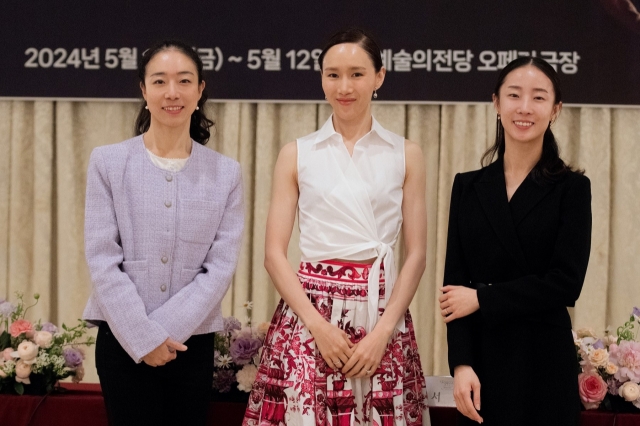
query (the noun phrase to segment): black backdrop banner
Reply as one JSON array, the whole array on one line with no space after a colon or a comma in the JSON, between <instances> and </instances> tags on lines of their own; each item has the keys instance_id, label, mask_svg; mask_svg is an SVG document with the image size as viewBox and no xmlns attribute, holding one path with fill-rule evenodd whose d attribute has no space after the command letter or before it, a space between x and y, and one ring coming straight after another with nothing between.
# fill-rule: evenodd
<instances>
[{"instance_id":1,"label":"black backdrop banner","mask_svg":"<svg viewBox=\"0 0 640 426\"><path fill-rule=\"evenodd\" d=\"M452 102L489 102L498 71L515 57L532 55L546 59L559 71L566 104L640 105L640 0L503 0L301 1L235 0L179 1L159 0L154 2L113 0L108 2L37 0L0 2L0 98L137 99L141 96L135 67L145 49L158 40L177 37L193 45L204 61L210 98L221 100L320 101L323 97L316 60L322 46L333 31L350 26L359 26L372 32L379 40L388 77L378 94L378 101L441 103Z\"/></svg>"}]
</instances>

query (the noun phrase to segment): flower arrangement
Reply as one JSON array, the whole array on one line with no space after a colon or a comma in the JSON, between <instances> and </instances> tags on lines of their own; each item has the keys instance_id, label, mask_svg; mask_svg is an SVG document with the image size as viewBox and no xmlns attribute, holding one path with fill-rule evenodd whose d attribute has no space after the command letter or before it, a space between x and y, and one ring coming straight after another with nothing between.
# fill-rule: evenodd
<instances>
[{"instance_id":1,"label":"flower arrangement","mask_svg":"<svg viewBox=\"0 0 640 426\"><path fill-rule=\"evenodd\" d=\"M265 322L261 323L257 326L252 326L251 320L252 302L247 302L243 305L247 311L247 318L244 325L236 318L232 316L224 318L224 330L216 334L214 348L214 372L213 389L221 393L227 393L236 388L240 391L246 392L250 391L256 378L263 342L270 324Z\"/></svg>"},{"instance_id":2,"label":"flower arrangement","mask_svg":"<svg viewBox=\"0 0 640 426\"><path fill-rule=\"evenodd\" d=\"M52 391L59 380L72 376L72 382L80 382L84 375L83 361L84 353L80 345L92 345L96 340L90 336L85 337L88 325L80 319L79 324L72 328L62 325L62 330L49 322L43 323L39 320L33 323L25 319L26 312L38 303L39 295L34 294L35 304L25 307L22 293L17 292L17 306L0 298L0 393L15 393L21 395L27 391L31 393L48 393Z\"/></svg>"},{"instance_id":3,"label":"flower arrangement","mask_svg":"<svg viewBox=\"0 0 640 426\"><path fill-rule=\"evenodd\" d=\"M592 329L587 328L574 331L574 340L576 347L580 372L578 378L580 398L586 410L595 409L603 404L603 408L611 410L618 397L633 404L636 408L640 409L640 342L636 341L637 335L636 323L640 325L640 310L635 306L629 320L624 325L617 328L615 335L606 329L603 337L598 337Z\"/></svg>"}]
</instances>

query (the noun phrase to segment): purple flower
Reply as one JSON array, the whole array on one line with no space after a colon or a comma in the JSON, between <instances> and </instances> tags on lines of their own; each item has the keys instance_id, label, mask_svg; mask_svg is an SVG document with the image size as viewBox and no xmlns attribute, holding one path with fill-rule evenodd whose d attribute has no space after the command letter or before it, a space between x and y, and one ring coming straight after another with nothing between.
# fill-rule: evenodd
<instances>
[{"instance_id":1,"label":"purple flower","mask_svg":"<svg viewBox=\"0 0 640 426\"><path fill-rule=\"evenodd\" d=\"M213 387L220 392L229 392L231 389L231 385L236 381L235 372L229 369L218 370L214 375L214 380Z\"/></svg>"},{"instance_id":2,"label":"purple flower","mask_svg":"<svg viewBox=\"0 0 640 426\"><path fill-rule=\"evenodd\" d=\"M42 324L41 330L44 331L51 332L49 333L55 334L58 330L58 329L54 324L50 322L45 322L47 323Z\"/></svg>"},{"instance_id":3,"label":"purple flower","mask_svg":"<svg viewBox=\"0 0 640 426\"><path fill-rule=\"evenodd\" d=\"M16 308L17 307L13 306L10 302L5 301L1 303L0 304L0 316L7 318L8 318L15 312Z\"/></svg>"},{"instance_id":4,"label":"purple flower","mask_svg":"<svg viewBox=\"0 0 640 426\"><path fill-rule=\"evenodd\" d=\"M244 365L250 362L253 357L262 345L262 341L259 339L248 337L238 337L231 343L229 352L234 362L239 365Z\"/></svg>"},{"instance_id":5,"label":"purple flower","mask_svg":"<svg viewBox=\"0 0 640 426\"><path fill-rule=\"evenodd\" d=\"M63 354L65 361L65 366L72 368L76 368L82 364L84 356L78 349L72 348L66 348L63 350Z\"/></svg>"},{"instance_id":6,"label":"purple flower","mask_svg":"<svg viewBox=\"0 0 640 426\"><path fill-rule=\"evenodd\" d=\"M640 321L640 309L634 306L632 314L636 319L636 320Z\"/></svg>"},{"instance_id":7,"label":"purple flower","mask_svg":"<svg viewBox=\"0 0 640 426\"><path fill-rule=\"evenodd\" d=\"M224 328L225 333L229 333L235 330L240 330L241 328L241 324L239 320L232 316L228 317L223 318Z\"/></svg>"},{"instance_id":8,"label":"purple flower","mask_svg":"<svg viewBox=\"0 0 640 426\"><path fill-rule=\"evenodd\" d=\"M618 396L618 390L621 385L621 382L612 377L607 380L607 385L609 394Z\"/></svg>"},{"instance_id":9,"label":"purple flower","mask_svg":"<svg viewBox=\"0 0 640 426\"><path fill-rule=\"evenodd\" d=\"M605 348L605 346L601 339L599 339L591 346L595 349L601 349Z\"/></svg>"}]
</instances>

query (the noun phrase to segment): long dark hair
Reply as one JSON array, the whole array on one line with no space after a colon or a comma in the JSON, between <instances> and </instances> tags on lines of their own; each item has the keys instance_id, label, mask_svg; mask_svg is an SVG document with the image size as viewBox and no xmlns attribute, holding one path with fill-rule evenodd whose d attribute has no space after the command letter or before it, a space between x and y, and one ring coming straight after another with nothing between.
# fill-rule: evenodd
<instances>
[{"instance_id":1,"label":"long dark hair","mask_svg":"<svg viewBox=\"0 0 640 426\"><path fill-rule=\"evenodd\" d=\"M558 144L549 124L543 136L543 144L541 157L531 172L533 179L540 183L554 182L567 172L574 171L583 174L585 170L575 170L560 158L560 152ZM497 99L500 95L500 90L508 74L518 68L530 65L534 66L546 75L552 83L554 94L554 105L558 105L562 98L558 75L552 66L544 60L537 57L520 57L510 62L500 73L493 93ZM503 126L498 115L496 123L496 136L494 144L484 153L481 159L481 165L485 167L492 163L495 157L502 160L505 150L505 139Z\"/></svg>"},{"instance_id":2,"label":"long dark hair","mask_svg":"<svg viewBox=\"0 0 640 426\"><path fill-rule=\"evenodd\" d=\"M203 74L203 65L202 61L194 49L186 43L176 40L166 40L156 44L144 52L138 66L138 76L142 85L144 86L147 65L152 58L157 54L163 51L170 50L176 50L182 53L191 59L196 66L197 70L198 84L204 81ZM194 110L191 116L189 133L191 138L204 146L208 141L211 135L209 130L215 123L207 117L204 112L204 106L208 96L206 86L197 104L199 109ZM143 102L141 106L135 122L135 134L139 135L146 132L150 128L151 114L145 107L147 102Z\"/></svg>"},{"instance_id":3,"label":"long dark hair","mask_svg":"<svg viewBox=\"0 0 640 426\"><path fill-rule=\"evenodd\" d=\"M324 57L329 49L336 45L346 43L351 43L359 45L367 54L370 58L374 66L376 73L380 71L383 65L381 55L381 51L378 44L373 36L369 33L361 28L352 27L347 29L338 31L331 36L325 45L318 59L318 63L322 71Z\"/></svg>"}]
</instances>

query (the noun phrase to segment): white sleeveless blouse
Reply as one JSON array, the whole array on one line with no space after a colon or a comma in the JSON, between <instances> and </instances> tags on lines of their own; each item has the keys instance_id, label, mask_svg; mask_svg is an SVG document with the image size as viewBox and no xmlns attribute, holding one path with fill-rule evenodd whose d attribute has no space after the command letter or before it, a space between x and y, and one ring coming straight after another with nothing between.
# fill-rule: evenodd
<instances>
[{"instance_id":1,"label":"white sleeveless blouse","mask_svg":"<svg viewBox=\"0 0 640 426\"><path fill-rule=\"evenodd\" d=\"M385 297L388 302L397 276L393 249L397 241L402 222L403 187L405 175L405 138L384 129L373 117L371 131L356 142L352 157L348 152L341 135L335 132L331 116L320 130L297 140L299 201L298 207L302 260L310 262L333 259L357 260L376 259L368 276L368 316L367 331L371 331L377 322L378 310L380 264L384 261L385 281ZM399 322L399 328L404 331L404 315Z\"/></svg>"}]
</instances>

